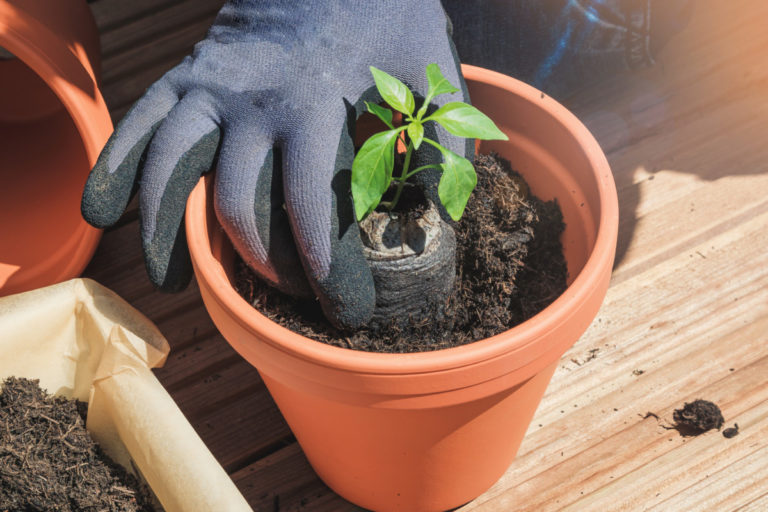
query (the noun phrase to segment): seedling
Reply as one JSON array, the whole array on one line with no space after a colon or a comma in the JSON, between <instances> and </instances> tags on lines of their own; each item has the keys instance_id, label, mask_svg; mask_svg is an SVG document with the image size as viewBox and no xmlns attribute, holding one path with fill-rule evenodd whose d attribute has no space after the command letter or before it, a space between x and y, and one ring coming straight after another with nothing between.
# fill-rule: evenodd
<instances>
[{"instance_id":1,"label":"seedling","mask_svg":"<svg viewBox=\"0 0 768 512\"><path fill-rule=\"evenodd\" d=\"M404 114L404 123L396 128L393 124L393 111L374 103L366 102L366 108L388 126L388 130L374 134L362 145L353 162L352 171L352 192L357 220L361 220L381 204L391 211L395 208L407 180L422 171L433 168L443 171L438 185L438 196L451 218L457 221L461 218L470 195L478 182L472 162L424 136L424 124L434 122L442 126L450 133L460 137L487 140L508 140L507 136L498 129L491 119L471 105L461 102L448 102L430 115L425 117L430 102L439 95L453 93L459 91L442 74L437 64L431 63L426 68L428 91L423 103L415 113L415 100L411 91L401 81L374 67L369 67L381 97L390 107ZM410 169L411 159L414 151L424 142L438 149L444 160L439 164L430 164ZM393 177L395 148L399 138L407 148L400 177ZM397 186L392 200L382 203L382 197L395 180Z\"/></svg>"}]
</instances>

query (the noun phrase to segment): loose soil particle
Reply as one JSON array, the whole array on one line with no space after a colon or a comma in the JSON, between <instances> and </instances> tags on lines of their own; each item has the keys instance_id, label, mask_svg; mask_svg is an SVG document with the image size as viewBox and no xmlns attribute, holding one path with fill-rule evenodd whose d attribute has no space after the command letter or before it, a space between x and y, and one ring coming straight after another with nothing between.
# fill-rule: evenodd
<instances>
[{"instance_id":1,"label":"loose soil particle","mask_svg":"<svg viewBox=\"0 0 768 512\"><path fill-rule=\"evenodd\" d=\"M734 423L734 426L726 429L722 432L724 437L729 439L734 437L738 435L739 433L739 427L737 423Z\"/></svg>"},{"instance_id":2,"label":"loose soil particle","mask_svg":"<svg viewBox=\"0 0 768 512\"><path fill-rule=\"evenodd\" d=\"M712 402L700 399L689 403L685 403L683 408L673 411L674 428L683 436L693 436L698 435L712 429L720 429L724 423L724 419L718 406Z\"/></svg>"},{"instance_id":3,"label":"loose soil particle","mask_svg":"<svg viewBox=\"0 0 768 512\"><path fill-rule=\"evenodd\" d=\"M49 395L39 387L38 381L11 377L3 382L0 394L0 511L19 511L152 512L150 492L123 468L110 460L90 437L85 428L85 417L87 404Z\"/></svg>"},{"instance_id":4,"label":"loose soil particle","mask_svg":"<svg viewBox=\"0 0 768 512\"><path fill-rule=\"evenodd\" d=\"M457 278L453 293L444 304L440 304L430 319L408 322L406 326L393 324L375 329L363 328L353 332L344 332L334 328L325 320L317 301L301 301L284 295L261 282L242 261L238 261L235 287L246 300L270 319L302 335L332 345L364 351L387 352L410 352L429 351L462 345L492 336L509 329L535 315L556 299L566 289L567 269L560 240L564 226L561 211L556 201L545 202L530 194L527 183L502 157L492 154L477 156L475 160L478 184L469 201L462 219L454 225L457 241Z\"/></svg>"}]
</instances>

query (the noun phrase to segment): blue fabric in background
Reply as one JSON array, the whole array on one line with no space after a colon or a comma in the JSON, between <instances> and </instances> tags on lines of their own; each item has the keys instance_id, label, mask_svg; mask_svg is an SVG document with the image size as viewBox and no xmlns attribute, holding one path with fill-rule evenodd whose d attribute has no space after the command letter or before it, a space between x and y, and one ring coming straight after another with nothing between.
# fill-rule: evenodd
<instances>
[{"instance_id":1,"label":"blue fabric in background","mask_svg":"<svg viewBox=\"0 0 768 512\"><path fill-rule=\"evenodd\" d=\"M557 98L562 98L581 88L594 83L607 75L652 64L654 55L687 20L694 4L689 0L477 0L443 0L443 5L453 24L453 37L462 62L492 69L522 80Z\"/></svg>"}]
</instances>

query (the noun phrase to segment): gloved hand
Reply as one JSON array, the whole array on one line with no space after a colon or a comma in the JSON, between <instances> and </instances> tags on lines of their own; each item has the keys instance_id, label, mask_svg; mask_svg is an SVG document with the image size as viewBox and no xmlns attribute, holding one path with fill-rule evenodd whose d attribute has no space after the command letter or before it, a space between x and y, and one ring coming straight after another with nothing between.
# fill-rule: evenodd
<instances>
[{"instance_id":1,"label":"gloved hand","mask_svg":"<svg viewBox=\"0 0 768 512\"><path fill-rule=\"evenodd\" d=\"M289 294L318 296L327 317L338 326L356 327L369 321L375 304L373 280L363 254L350 194L350 171L353 158L354 119L364 110L364 101L380 101L368 66L374 66L398 78L423 97L427 91L425 67L435 61L452 84L464 84L447 30L449 23L438 0L230 0L221 10L207 36L184 61L151 86L120 123L97 161L85 188L81 210L86 220L99 228L116 223L137 187L140 195L141 237L150 280L163 290L183 289L192 275L182 221L186 199L202 173L216 166L215 203L216 215L242 258L266 281ZM472 146L437 127L437 133L427 134L455 152L467 154ZM429 196L435 192L437 177L422 173ZM440 96L436 104L467 99L465 93ZM438 155L422 152L419 158L440 160Z\"/></svg>"}]
</instances>

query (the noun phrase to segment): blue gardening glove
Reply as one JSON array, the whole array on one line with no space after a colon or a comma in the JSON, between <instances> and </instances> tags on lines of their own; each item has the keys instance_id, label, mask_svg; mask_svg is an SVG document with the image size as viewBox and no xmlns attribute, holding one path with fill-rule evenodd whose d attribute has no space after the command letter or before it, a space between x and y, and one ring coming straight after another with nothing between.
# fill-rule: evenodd
<instances>
[{"instance_id":1,"label":"blue gardening glove","mask_svg":"<svg viewBox=\"0 0 768 512\"><path fill-rule=\"evenodd\" d=\"M215 207L218 218L240 255L265 281L290 294L318 296L326 316L339 327L357 327L370 320L375 304L374 282L363 254L350 194L350 171L354 155L354 119L364 111L364 101L380 101L368 66L374 66L398 78L423 97L427 93L426 66L435 61L452 84L463 84L444 12L438 0L231 0L222 8L206 38L195 46L194 53L156 82L125 116L106 145L86 185L82 205L83 217L98 228L116 223L137 187L140 200L141 233L146 264L151 281L162 289L177 290L187 285L192 273L183 230L184 202L201 175L216 165ZM430 135L455 152L465 155L472 146L438 129ZM440 96L435 104L467 100L465 92ZM428 195L435 194L437 176L424 175ZM438 155L423 153L418 158L440 160Z\"/></svg>"}]
</instances>

